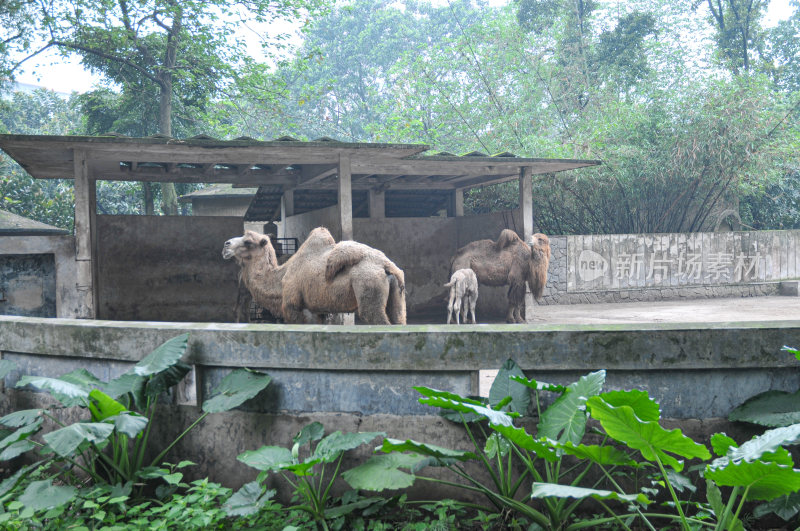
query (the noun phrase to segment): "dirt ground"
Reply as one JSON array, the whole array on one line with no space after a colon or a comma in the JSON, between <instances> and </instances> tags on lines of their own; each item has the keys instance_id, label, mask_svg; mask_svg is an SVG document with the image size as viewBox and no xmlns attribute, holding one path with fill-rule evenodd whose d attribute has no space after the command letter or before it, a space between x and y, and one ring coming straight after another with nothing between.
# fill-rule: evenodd
<instances>
[{"instance_id":1,"label":"dirt ground","mask_svg":"<svg viewBox=\"0 0 800 531\"><path fill-rule=\"evenodd\" d=\"M654 323L766 321L800 320L800 296L766 296L764 297L751 297L679 300L675 301L556 305L535 306L533 324L591 324L614 323Z\"/></svg>"}]
</instances>

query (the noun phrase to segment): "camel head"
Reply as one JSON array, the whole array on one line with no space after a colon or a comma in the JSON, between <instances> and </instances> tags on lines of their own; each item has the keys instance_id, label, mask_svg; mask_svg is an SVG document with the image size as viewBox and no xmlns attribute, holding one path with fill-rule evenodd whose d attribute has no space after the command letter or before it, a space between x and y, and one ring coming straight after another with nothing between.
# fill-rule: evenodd
<instances>
[{"instance_id":1,"label":"camel head","mask_svg":"<svg viewBox=\"0 0 800 531\"><path fill-rule=\"evenodd\" d=\"M266 259L272 266L277 267L277 258L273 247L268 236L247 230L243 236L232 238L226 241L223 247L222 253L223 259L229 259L234 258L240 266L259 258Z\"/></svg>"},{"instance_id":2,"label":"camel head","mask_svg":"<svg viewBox=\"0 0 800 531\"><path fill-rule=\"evenodd\" d=\"M545 255L549 261L551 255L549 239L545 234L539 233L531 235L530 246L533 251L539 251Z\"/></svg>"}]
</instances>

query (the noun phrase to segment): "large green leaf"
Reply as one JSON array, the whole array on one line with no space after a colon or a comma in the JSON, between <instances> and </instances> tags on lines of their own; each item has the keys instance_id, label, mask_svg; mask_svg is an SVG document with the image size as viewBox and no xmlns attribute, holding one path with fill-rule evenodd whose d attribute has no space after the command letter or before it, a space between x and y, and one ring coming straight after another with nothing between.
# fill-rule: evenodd
<instances>
[{"instance_id":1,"label":"large green leaf","mask_svg":"<svg viewBox=\"0 0 800 531\"><path fill-rule=\"evenodd\" d=\"M323 462L330 462L335 460L344 452L358 447L373 440L377 437L385 436L385 432L362 432L344 433L337 431L323 438L316 447L312 458L321 460Z\"/></svg>"},{"instance_id":2,"label":"large green leaf","mask_svg":"<svg viewBox=\"0 0 800 531\"><path fill-rule=\"evenodd\" d=\"M5 378L9 373L18 368L17 364L9 360L4 359L0 359L0 379Z\"/></svg>"},{"instance_id":3,"label":"large green leaf","mask_svg":"<svg viewBox=\"0 0 800 531\"><path fill-rule=\"evenodd\" d=\"M65 374L60 377L61 380L66 381L87 389L91 389L99 386L104 383L93 374L85 369L77 369L69 373Z\"/></svg>"},{"instance_id":4,"label":"large green leaf","mask_svg":"<svg viewBox=\"0 0 800 531\"><path fill-rule=\"evenodd\" d=\"M264 446L256 450L246 451L237 456L238 460L247 465L262 471L274 471L282 469L285 465L291 465L293 462L291 451L285 448L277 446Z\"/></svg>"},{"instance_id":5,"label":"large green leaf","mask_svg":"<svg viewBox=\"0 0 800 531\"><path fill-rule=\"evenodd\" d=\"M11 491L33 470L39 467L41 463L33 463L35 464L24 466L22 467L11 476L4 479L0 484L0 496L4 496Z\"/></svg>"},{"instance_id":6,"label":"large green leaf","mask_svg":"<svg viewBox=\"0 0 800 531\"><path fill-rule=\"evenodd\" d=\"M502 435L509 441L521 448L535 453L538 457L543 458L549 461L554 461L558 460L558 456L552 441L545 439L536 439L525 431L522 427L499 425L491 425L491 428Z\"/></svg>"},{"instance_id":7,"label":"large green leaf","mask_svg":"<svg viewBox=\"0 0 800 531\"><path fill-rule=\"evenodd\" d=\"M430 444L423 443L411 440L401 440L386 438L383 442L379 449L386 453L393 452L410 452L435 458L439 460L452 460L467 461L476 459L476 455L473 452L450 449Z\"/></svg>"},{"instance_id":8,"label":"large green leaf","mask_svg":"<svg viewBox=\"0 0 800 531\"><path fill-rule=\"evenodd\" d=\"M89 389L79 385L56 378L43 377L39 376L29 376L25 375L17 382L16 387L22 387L29 385L48 391L60 402L66 407L71 407L85 404L89 394Z\"/></svg>"},{"instance_id":9,"label":"large green leaf","mask_svg":"<svg viewBox=\"0 0 800 531\"><path fill-rule=\"evenodd\" d=\"M736 463L731 462L727 466L714 468L707 466L705 473L705 477L722 486L738 486L747 488L747 500L769 500L792 493L800 489L800 470L774 462L754 461L740 461Z\"/></svg>"},{"instance_id":10,"label":"large green leaf","mask_svg":"<svg viewBox=\"0 0 800 531\"><path fill-rule=\"evenodd\" d=\"M63 457L71 455L83 442L96 444L105 440L110 436L114 429L113 425L106 423L75 423L64 428L45 434L43 438L50 448L57 454Z\"/></svg>"},{"instance_id":11,"label":"large green leaf","mask_svg":"<svg viewBox=\"0 0 800 531\"><path fill-rule=\"evenodd\" d=\"M643 505L651 503L649 499L642 493L634 494L622 494L612 491L579 487L570 486L558 484L534 482L531 491L531 498L557 497L560 498L572 498L579 499L591 497L597 499L610 499L628 502L637 502Z\"/></svg>"},{"instance_id":12,"label":"large green leaf","mask_svg":"<svg viewBox=\"0 0 800 531\"><path fill-rule=\"evenodd\" d=\"M593 417L600 422L604 430L611 438L624 443L631 448L639 451L646 460L655 461L657 457L664 464L669 466L678 471L682 470L684 464L671 456L667 452L687 458L695 458L710 459L711 455L706 447L683 435L679 429L668 431L664 430L656 421L643 421L636 416L634 410L629 406L614 407L603 400L602 396L596 396L588 399L586 403Z\"/></svg>"},{"instance_id":13,"label":"large green leaf","mask_svg":"<svg viewBox=\"0 0 800 531\"><path fill-rule=\"evenodd\" d=\"M145 389L145 394L148 398L153 399L166 392L181 381L191 370L191 366L177 361L175 364L152 376L147 382Z\"/></svg>"},{"instance_id":14,"label":"large green leaf","mask_svg":"<svg viewBox=\"0 0 800 531\"><path fill-rule=\"evenodd\" d=\"M711 436L710 441L713 452L718 456L725 456L729 452L731 448L737 448L738 444L730 437L723 433L716 433Z\"/></svg>"},{"instance_id":15,"label":"large green leaf","mask_svg":"<svg viewBox=\"0 0 800 531\"><path fill-rule=\"evenodd\" d=\"M29 409L27 410L23 410L17 411L0 418L0 424L10 427L19 427L33 422L43 414L45 410L39 409Z\"/></svg>"},{"instance_id":16,"label":"large green leaf","mask_svg":"<svg viewBox=\"0 0 800 531\"><path fill-rule=\"evenodd\" d=\"M114 399L118 399L126 394L130 394L133 398L135 406L141 410L144 406L144 389L148 378L131 373L126 373L104 385L102 388L103 391Z\"/></svg>"},{"instance_id":17,"label":"large green leaf","mask_svg":"<svg viewBox=\"0 0 800 531\"><path fill-rule=\"evenodd\" d=\"M105 419L119 414L127 410L124 405L115 400L105 393L97 389L93 389L89 394L89 408L92 414L92 421L99 422Z\"/></svg>"},{"instance_id":18,"label":"large green leaf","mask_svg":"<svg viewBox=\"0 0 800 531\"><path fill-rule=\"evenodd\" d=\"M324 426L318 422L312 422L302 428L300 432L293 438L293 443L299 446L302 446L310 442L320 440L324 435Z\"/></svg>"},{"instance_id":19,"label":"large green leaf","mask_svg":"<svg viewBox=\"0 0 800 531\"><path fill-rule=\"evenodd\" d=\"M13 459L26 452L36 448L36 446L31 440L26 439L15 442L5 447L0 454L0 461L5 461Z\"/></svg>"},{"instance_id":20,"label":"large green leaf","mask_svg":"<svg viewBox=\"0 0 800 531\"><path fill-rule=\"evenodd\" d=\"M189 333L186 333L170 339L165 342L136 364L133 369L134 374L141 376L148 376L160 373L177 363L184 354L188 344Z\"/></svg>"},{"instance_id":21,"label":"large green leaf","mask_svg":"<svg viewBox=\"0 0 800 531\"><path fill-rule=\"evenodd\" d=\"M112 422L116 431L124 434L130 438L134 438L145 429L149 421L147 417L133 412L126 411L105 420Z\"/></svg>"},{"instance_id":22,"label":"large green leaf","mask_svg":"<svg viewBox=\"0 0 800 531\"><path fill-rule=\"evenodd\" d=\"M502 366L492 384L489 394L489 404L496 407L501 401L507 397L511 397L510 407L512 411L522 414L526 414L531 400L530 392L526 386L511 378L513 377L524 378L524 374L520 367L511 359L508 359Z\"/></svg>"},{"instance_id":23,"label":"large green leaf","mask_svg":"<svg viewBox=\"0 0 800 531\"><path fill-rule=\"evenodd\" d=\"M0 449L4 449L9 446L17 442L28 438L30 435L39 431L43 422L43 418L37 418L32 422L20 427L5 437L0 442Z\"/></svg>"},{"instance_id":24,"label":"large green leaf","mask_svg":"<svg viewBox=\"0 0 800 531\"><path fill-rule=\"evenodd\" d=\"M660 421L660 407L657 402L650 398L647 392L642 390L632 389L634 390L627 390L609 391L602 394L603 400L614 407L627 406L631 407L638 418L644 421Z\"/></svg>"},{"instance_id":25,"label":"large green leaf","mask_svg":"<svg viewBox=\"0 0 800 531\"><path fill-rule=\"evenodd\" d=\"M245 484L226 501L223 508L228 516L246 516L254 514L263 508L266 504L275 494L276 490L268 490L264 492L260 484L256 481Z\"/></svg>"},{"instance_id":26,"label":"large green leaf","mask_svg":"<svg viewBox=\"0 0 800 531\"><path fill-rule=\"evenodd\" d=\"M761 518L770 513L776 514L783 520L787 522L796 516L800 511L800 492L793 492L795 493L780 497L758 506L754 509L753 514L756 518Z\"/></svg>"},{"instance_id":27,"label":"large green leaf","mask_svg":"<svg viewBox=\"0 0 800 531\"><path fill-rule=\"evenodd\" d=\"M413 484L416 478L412 473L407 473L399 469L413 470L430 459L426 456L414 453L400 453L394 452L389 454L373 456L363 464L348 470L342 473L342 477L352 488L376 491L382 491L386 489L401 489L409 487Z\"/></svg>"},{"instance_id":28,"label":"large green leaf","mask_svg":"<svg viewBox=\"0 0 800 531\"><path fill-rule=\"evenodd\" d=\"M37 511L50 509L64 505L74 499L77 493L77 488L69 486L56 486L52 484L52 479L36 481L29 484L22 495L19 497L19 501L27 508Z\"/></svg>"},{"instance_id":29,"label":"large green leaf","mask_svg":"<svg viewBox=\"0 0 800 531\"><path fill-rule=\"evenodd\" d=\"M800 423L795 425L769 430L758 436L744 443L740 447L731 448L726 455L714 460L709 466L712 468L722 468L727 466L729 462L736 463L743 461L753 461L762 458L762 455L772 453L784 446L796 444L800 439Z\"/></svg>"},{"instance_id":30,"label":"large green leaf","mask_svg":"<svg viewBox=\"0 0 800 531\"><path fill-rule=\"evenodd\" d=\"M585 411L585 403L588 398L599 394L605 381L606 372L601 370L582 377L576 382L568 386L567 391L545 410L541 417L538 428L538 436L548 438L563 443L568 441L578 445L583 438L587 419Z\"/></svg>"},{"instance_id":31,"label":"large green leaf","mask_svg":"<svg viewBox=\"0 0 800 531\"><path fill-rule=\"evenodd\" d=\"M559 446L566 454L572 455L581 459L588 459L594 462L602 465L611 466L625 465L626 466L633 466L637 463L629 457L626 453L614 447L610 446L587 445L581 444L577 446L570 442L567 442Z\"/></svg>"},{"instance_id":32,"label":"large green leaf","mask_svg":"<svg viewBox=\"0 0 800 531\"><path fill-rule=\"evenodd\" d=\"M771 427L784 427L793 424L800 423L800 390L794 393L788 393L783 391L771 390L752 397L736 408L729 414L728 419L732 421L741 421Z\"/></svg>"},{"instance_id":33,"label":"large green leaf","mask_svg":"<svg viewBox=\"0 0 800 531\"><path fill-rule=\"evenodd\" d=\"M420 398L419 402L430 406L466 413L476 413L488 419L491 424L511 426L513 424L512 419L508 414L500 411L496 411L483 405L478 401L467 398L451 393L432 389L424 387L414 387L414 389L423 394L426 398Z\"/></svg>"},{"instance_id":34,"label":"large green leaf","mask_svg":"<svg viewBox=\"0 0 800 531\"><path fill-rule=\"evenodd\" d=\"M533 379L527 379L523 376L511 376L512 380L521 384L535 391L545 391L557 393L562 393L566 391L566 387L558 384L551 384L543 382L539 382Z\"/></svg>"},{"instance_id":35,"label":"large green leaf","mask_svg":"<svg viewBox=\"0 0 800 531\"><path fill-rule=\"evenodd\" d=\"M247 400L251 399L268 386L272 378L266 374L245 369L238 369L228 374L220 383L214 391L217 395L203 403L203 410L208 413L214 413L227 411L239 406Z\"/></svg>"}]
</instances>

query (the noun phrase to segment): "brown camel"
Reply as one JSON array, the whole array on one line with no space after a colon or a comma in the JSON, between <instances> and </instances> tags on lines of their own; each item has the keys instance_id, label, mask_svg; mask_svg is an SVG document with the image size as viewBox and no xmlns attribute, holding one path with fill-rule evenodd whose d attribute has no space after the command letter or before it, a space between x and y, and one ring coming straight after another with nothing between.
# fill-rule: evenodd
<instances>
[{"instance_id":1,"label":"brown camel","mask_svg":"<svg viewBox=\"0 0 800 531\"><path fill-rule=\"evenodd\" d=\"M354 241L345 241L337 244L327 229L321 227L314 229L298 251L280 266L268 236L246 230L243 236L230 239L224 245L222 254L225 259L235 258L242 269L242 278L257 304L288 323L304 323L303 311L307 310L321 322L326 314L357 312L361 320L369 324L406 324L405 288L403 272L380 251Z\"/></svg>"},{"instance_id":2,"label":"brown camel","mask_svg":"<svg viewBox=\"0 0 800 531\"><path fill-rule=\"evenodd\" d=\"M510 286L507 294L509 303L506 320L510 323L524 323L524 301L526 281L533 295L537 300L541 298L547 279L550 256L550 248L548 236L540 233L534 234L531 239L531 245L527 244L514 232L504 228L496 242L488 239L471 242L458 250L451 260L451 274L459 269L468 268L474 270L480 283L489 286Z\"/></svg>"}]
</instances>

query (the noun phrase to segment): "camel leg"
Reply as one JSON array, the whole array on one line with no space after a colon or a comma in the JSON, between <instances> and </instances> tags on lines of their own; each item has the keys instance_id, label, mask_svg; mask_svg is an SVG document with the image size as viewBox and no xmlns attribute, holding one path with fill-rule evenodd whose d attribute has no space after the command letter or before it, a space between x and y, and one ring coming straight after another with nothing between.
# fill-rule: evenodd
<instances>
[{"instance_id":1,"label":"camel leg","mask_svg":"<svg viewBox=\"0 0 800 531\"><path fill-rule=\"evenodd\" d=\"M393 276L389 276L389 291L386 306L386 312L391 324L406 324L405 291L400 289L398 280Z\"/></svg>"},{"instance_id":2,"label":"camel leg","mask_svg":"<svg viewBox=\"0 0 800 531\"><path fill-rule=\"evenodd\" d=\"M451 289L451 291L447 307L448 312L447 319L447 324L451 324L451 319L453 312L454 306L453 304L455 296L455 294Z\"/></svg>"},{"instance_id":3,"label":"camel leg","mask_svg":"<svg viewBox=\"0 0 800 531\"><path fill-rule=\"evenodd\" d=\"M357 311L360 318L368 324L391 324L386 311L386 307L389 296L389 281L386 279L380 284L365 282L353 281L353 289L357 303Z\"/></svg>"}]
</instances>

